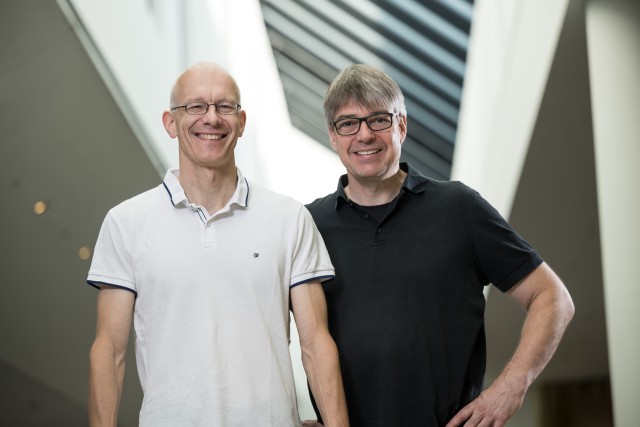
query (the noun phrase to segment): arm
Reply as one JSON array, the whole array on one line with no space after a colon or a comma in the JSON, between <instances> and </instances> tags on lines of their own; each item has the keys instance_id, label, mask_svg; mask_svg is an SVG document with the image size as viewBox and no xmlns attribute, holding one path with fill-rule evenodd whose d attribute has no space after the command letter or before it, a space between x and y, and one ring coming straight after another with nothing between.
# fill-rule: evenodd
<instances>
[{"instance_id":1,"label":"arm","mask_svg":"<svg viewBox=\"0 0 640 427\"><path fill-rule=\"evenodd\" d=\"M117 417L125 370L125 356L132 319L135 296L132 292L121 289L106 287L102 287L98 293L97 302L97 321L96 336L90 351L89 396L89 422L92 427L117 425Z\"/></svg>"},{"instance_id":2,"label":"arm","mask_svg":"<svg viewBox=\"0 0 640 427\"><path fill-rule=\"evenodd\" d=\"M504 426L509 418L521 407L527 390L547 364L554 353L566 328L574 313L574 306L571 298L563 283L547 264L543 263L509 291L508 295L526 308L527 312L519 343L513 356L496 380L476 399L466 406L448 423L446 427L485 425L499 427Z\"/></svg>"},{"instance_id":3,"label":"arm","mask_svg":"<svg viewBox=\"0 0 640 427\"><path fill-rule=\"evenodd\" d=\"M303 364L311 390L317 403L325 423L328 427L349 426L345 399L336 346L328 331L327 322L326 303L323 290L318 280L294 287L291 291L291 299L294 316L300 339Z\"/></svg>"}]
</instances>

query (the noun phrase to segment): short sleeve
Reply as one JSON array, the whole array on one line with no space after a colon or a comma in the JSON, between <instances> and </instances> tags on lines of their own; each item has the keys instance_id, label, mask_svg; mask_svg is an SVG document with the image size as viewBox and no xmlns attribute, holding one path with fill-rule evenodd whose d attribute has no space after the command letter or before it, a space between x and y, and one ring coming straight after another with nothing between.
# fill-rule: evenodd
<instances>
[{"instance_id":1,"label":"short sleeve","mask_svg":"<svg viewBox=\"0 0 640 427\"><path fill-rule=\"evenodd\" d=\"M122 221L118 220L116 215L112 209L105 218L101 227L96 244L92 261L87 280L87 283L95 287L105 285L122 288L129 290L136 293L135 278L133 270L132 262L128 248L131 237L130 233L126 233L123 227Z\"/></svg>"},{"instance_id":2,"label":"short sleeve","mask_svg":"<svg viewBox=\"0 0 640 427\"><path fill-rule=\"evenodd\" d=\"M472 232L475 255L480 277L484 284L492 283L503 292L507 291L542 263L542 259L532 246L516 232L489 202L476 193L473 202L473 227Z\"/></svg>"},{"instance_id":3,"label":"short sleeve","mask_svg":"<svg viewBox=\"0 0 640 427\"><path fill-rule=\"evenodd\" d=\"M301 206L298 216L295 249L293 253L292 268L291 287L313 280L319 280L324 281L334 278L335 272L323 239L306 207Z\"/></svg>"}]
</instances>

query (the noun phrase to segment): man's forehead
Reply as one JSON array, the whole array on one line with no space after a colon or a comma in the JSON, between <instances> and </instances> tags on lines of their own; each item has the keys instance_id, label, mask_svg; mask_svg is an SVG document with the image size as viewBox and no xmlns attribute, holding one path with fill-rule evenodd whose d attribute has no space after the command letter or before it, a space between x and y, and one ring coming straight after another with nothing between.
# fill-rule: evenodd
<instances>
[{"instance_id":1,"label":"man's forehead","mask_svg":"<svg viewBox=\"0 0 640 427\"><path fill-rule=\"evenodd\" d=\"M388 108L383 106L375 105L360 104L355 101L350 101L337 109L335 113L336 117L360 116L364 116L381 112L388 112Z\"/></svg>"},{"instance_id":2,"label":"man's forehead","mask_svg":"<svg viewBox=\"0 0 640 427\"><path fill-rule=\"evenodd\" d=\"M227 74L195 74L191 76L185 74L176 87L176 96L182 99L187 98L194 101L206 101L230 100L235 101L238 93L236 86L232 79Z\"/></svg>"}]
</instances>

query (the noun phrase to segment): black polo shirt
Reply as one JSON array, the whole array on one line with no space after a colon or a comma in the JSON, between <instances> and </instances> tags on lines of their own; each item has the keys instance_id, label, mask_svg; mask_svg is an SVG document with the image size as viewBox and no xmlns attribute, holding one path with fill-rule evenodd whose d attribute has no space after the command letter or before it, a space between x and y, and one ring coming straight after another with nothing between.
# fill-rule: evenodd
<instances>
[{"instance_id":1,"label":"black polo shirt","mask_svg":"<svg viewBox=\"0 0 640 427\"><path fill-rule=\"evenodd\" d=\"M542 263L542 259L477 192L458 182L433 180L424 176L404 162L400 167L408 173L399 195L389 206L371 213L349 200L344 191L349 179L342 175L336 192L307 205L324 239L336 271L336 279L323 283L327 300L330 331L338 347L351 427L442 426L462 407L479 395L482 389L486 361L484 323L484 286L492 283L505 292Z\"/></svg>"}]
</instances>

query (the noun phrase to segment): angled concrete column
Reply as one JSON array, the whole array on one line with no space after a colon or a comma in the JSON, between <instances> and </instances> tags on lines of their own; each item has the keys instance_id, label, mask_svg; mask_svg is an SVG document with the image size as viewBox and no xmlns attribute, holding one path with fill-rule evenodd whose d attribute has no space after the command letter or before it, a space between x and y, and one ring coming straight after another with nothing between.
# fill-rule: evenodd
<instances>
[{"instance_id":1,"label":"angled concrete column","mask_svg":"<svg viewBox=\"0 0 640 427\"><path fill-rule=\"evenodd\" d=\"M640 324L640 281L637 270L640 252L640 114L640 4L637 0L591 0L587 2L586 18L595 147L598 197L600 223L610 369L615 425L619 427L637 426L640 421L640 407L638 400L640 373L640 335L638 331Z\"/></svg>"}]
</instances>

